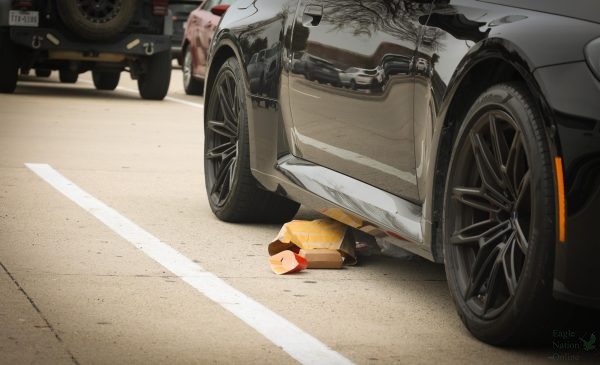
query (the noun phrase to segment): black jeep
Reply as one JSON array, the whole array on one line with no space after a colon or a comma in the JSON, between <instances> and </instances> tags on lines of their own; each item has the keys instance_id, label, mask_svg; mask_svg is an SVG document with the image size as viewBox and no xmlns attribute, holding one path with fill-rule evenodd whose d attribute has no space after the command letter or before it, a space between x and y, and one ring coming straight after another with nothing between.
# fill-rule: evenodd
<instances>
[{"instance_id":1,"label":"black jeep","mask_svg":"<svg viewBox=\"0 0 600 365\"><path fill-rule=\"evenodd\" d=\"M91 70L95 87L100 90L114 90L117 86L122 71L128 71L133 79L137 80L140 96L145 99L160 100L166 96L169 87L171 70L170 37L172 30L172 20L168 15L168 0L0 0L0 92L11 93L16 89L18 73L27 74L33 69L38 77L48 77L52 70L58 70L60 81L64 83L76 83L79 74Z\"/></svg>"}]
</instances>

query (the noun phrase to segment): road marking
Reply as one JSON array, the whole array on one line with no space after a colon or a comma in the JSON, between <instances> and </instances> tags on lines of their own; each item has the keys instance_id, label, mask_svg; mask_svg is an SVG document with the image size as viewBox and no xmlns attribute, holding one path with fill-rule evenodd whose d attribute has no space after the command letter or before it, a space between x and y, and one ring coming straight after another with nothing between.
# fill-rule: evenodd
<instances>
[{"instance_id":1,"label":"road marking","mask_svg":"<svg viewBox=\"0 0 600 365\"><path fill-rule=\"evenodd\" d=\"M185 105L197 108L199 108L203 109L205 105L198 103L196 103L185 100L172 97L166 95L165 100L171 101ZM131 93L137 94L140 92L137 90L125 87L117 86L117 88L115 89ZM93 82L89 80L82 79L81 81L86 83L93 84Z\"/></svg>"},{"instance_id":2,"label":"road marking","mask_svg":"<svg viewBox=\"0 0 600 365\"><path fill-rule=\"evenodd\" d=\"M166 96L165 99L171 101L186 105L194 107L203 109L204 107L204 105L202 104L190 102L182 99L178 99L173 97Z\"/></svg>"},{"instance_id":3,"label":"road marking","mask_svg":"<svg viewBox=\"0 0 600 365\"><path fill-rule=\"evenodd\" d=\"M167 244L161 241L119 213L77 186L47 164L25 163L27 167L49 184L133 245L204 295L233 314L302 364L353 364L350 360L329 348L317 339L303 331L295 325L231 286L215 275L205 270L201 266L189 259Z\"/></svg>"},{"instance_id":4,"label":"road marking","mask_svg":"<svg viewBox=\"0 0 600 365\"><path fill-rule=\"evenodd\" d=\"M292 90L296 92L313 98L320 99L321 97L304 92L303 92L292 87Z\"/></svg>"}]
</instances>

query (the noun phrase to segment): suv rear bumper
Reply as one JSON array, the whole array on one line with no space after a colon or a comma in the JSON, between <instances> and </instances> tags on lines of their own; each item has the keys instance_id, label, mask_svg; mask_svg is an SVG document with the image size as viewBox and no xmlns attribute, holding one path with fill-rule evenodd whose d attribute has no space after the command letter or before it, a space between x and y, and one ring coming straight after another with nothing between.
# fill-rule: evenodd
<instances>
[{"instance_id":1,"label":"suv rear bumper","mask_svg":"<svg viewBox=\"0 0 600 365\"><path fill-rule=\"evenodd\" d=\"M84 59L92 59L104 53L124 55L127 56L149 56L153 54L170 50L170 36L166 35L138 34L129 34L121 39L108 43L97 42L93 43L82 41L74 41L66 37L56 29L46 28L12 27L10 30L10 38L15 43L30 49L49 52L56 51L65 51L72 55L77 54Z\"/></svg>"}]
</instances>

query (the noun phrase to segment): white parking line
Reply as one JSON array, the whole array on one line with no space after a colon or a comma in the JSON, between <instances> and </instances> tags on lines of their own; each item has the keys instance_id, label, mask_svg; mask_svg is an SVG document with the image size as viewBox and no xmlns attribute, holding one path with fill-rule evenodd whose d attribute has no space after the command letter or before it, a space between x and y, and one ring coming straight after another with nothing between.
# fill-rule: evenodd
<instances>
[{"instance_id":1,"label":"white parking line","mask_svg":"<svg viewBox=\"0 0 600 365\"><path fill-rule=\"evenodd\" d=\"M315 95L309 94L310 93L303 92L292 87L291 89L294 91L299 93L313 98L320 99L320 97Z\"/></svg>"},{"instance_id":2,"label":"white parking line","mask_svg":"<svg viewBox=\"0 0 600 365\"><path fill-rule=\"evenodd\" d=\"M173 98L175 97L166 96L165 99L171 101L185 105L197 108L199 108L203 109L205 105L198 103L196 103L181 99ZM119 90L131 93L137 94L140 92L137 90L125 87L117 86L116 90ZM91 84L94 83L90 80L88 80L82 79L81 81L87 83Z\"/></svg>"},{"instance_id":3,"label":"white parking line","mask_svg":"<svg viewBox=\"0 0 600 365\"><path fill-rule=\"evenodd\" d=\"M81 189L48 165L27 163L26 166L49 184L143 252L204 295L224 308L253 328L302 364L353 364L350 360L329 348L317 339L303 331L292 323L231 286L215 275L205 270L201 266L184 256L176 250L144 230L130 220Z\"/></svg>"}]
</instances>

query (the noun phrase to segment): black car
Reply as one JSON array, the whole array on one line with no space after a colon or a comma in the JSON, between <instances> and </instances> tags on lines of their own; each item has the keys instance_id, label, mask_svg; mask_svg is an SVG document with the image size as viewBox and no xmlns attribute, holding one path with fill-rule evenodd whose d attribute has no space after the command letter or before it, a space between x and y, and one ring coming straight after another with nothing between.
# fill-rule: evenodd
<instances>
[{"instance_id":1,"label":"black car","mask_svg":"<svg viewBox=\"0 0 600 365\"><path fill-rule=\"evenodd\" d=\"M525 342L547 335L579 305L600 309L600 87L600 3L596 0L556 1L510 0L476 1L433 0L371 1L337 0L277 2L259 0L238 2L225 14L211 44L205 95L205 180L211 208L220 219L233 222L285 221L293 217L300 203L337 218L351 215L355 227L445 266L450 291L461 319L477 338L496 345ZM308 54L344 70L350 67L390 71L388 59L403 60L403 65L374 90L349 90L333 84L321 85L304 81L297 62ZM250 56L277 43L282 44L276 78L262 90L250 90L247 69Z\"/></svg>"}]
</instances>

